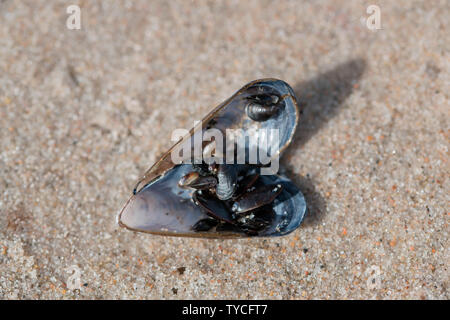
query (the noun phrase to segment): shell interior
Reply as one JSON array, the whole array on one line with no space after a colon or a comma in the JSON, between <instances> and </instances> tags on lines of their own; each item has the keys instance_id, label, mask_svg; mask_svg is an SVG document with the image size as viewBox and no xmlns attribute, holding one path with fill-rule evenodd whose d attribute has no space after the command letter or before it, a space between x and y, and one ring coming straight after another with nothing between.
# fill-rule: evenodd
<instances>
[{"instance_id":1,"label":"shell interior","mask_svg":"<svg viewBox=\"0 0 450 320\"><path fill-rule=\"evenodd\" d=\"M196 231L192 228L200 221L209 218L206 212L192 201L192 190L180 188L177 183L183 176L194 169L188 163L176 166L131 197L119 215L118 219L121 226L136 231L165 235L199 237L220 238L245 237L250 236L243 231L235 228L219 231L214 228L207 231ZM306 204L303 194L289 179L278 175L260 176L260 183L269 184L282 184L283 190L271 206L274 212L269 226L257 234L253 235L262 237L286 235L296 229L303 220L306 210Z\"/></svg>"}]
</instances>

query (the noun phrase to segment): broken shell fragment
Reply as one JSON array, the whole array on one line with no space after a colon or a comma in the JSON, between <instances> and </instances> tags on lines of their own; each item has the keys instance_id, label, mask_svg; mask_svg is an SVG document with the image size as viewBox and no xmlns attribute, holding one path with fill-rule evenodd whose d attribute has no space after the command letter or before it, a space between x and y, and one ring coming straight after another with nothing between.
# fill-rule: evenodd
<instances>
[{"instance_id":1,"label":"broken shell fragment","mask_svg":"<svg viewBox=\"0 0 450 320\"><path fill-rule=\"evenodd\" d=\"M249 163L246 157L243 164L229 163L225 157L226 153L219 149L214 156L223 162L205 163L204 159L197 159L194 151L180 163L173 163L171 153L176 147L185 146L193 147L194 135L210 129L219 130L225 137L227 129L242 129L246 134L255 132L260 129L273 129L279 133L275 140L269 142L272 147L265 151L272 161L278 158L291 141L297 125L299 113L294 92L290 86L283 81L275 79L262 79L249 83L212 111L194 128L149 169L135 187L133 194L117 217L120 226L135 231L161 235L212 238L268 237L285 235L295 230L302 222L306 212L306 202L300 190L287 178L276 174L266 175L261 173L264 164L258 159L256 163ZM256 147L251 140L245 143L246 154ZM208 154L212 154L212 149L207 147ZM227 141L222 144L228 148Z\"/></svg>"}]
</instances>

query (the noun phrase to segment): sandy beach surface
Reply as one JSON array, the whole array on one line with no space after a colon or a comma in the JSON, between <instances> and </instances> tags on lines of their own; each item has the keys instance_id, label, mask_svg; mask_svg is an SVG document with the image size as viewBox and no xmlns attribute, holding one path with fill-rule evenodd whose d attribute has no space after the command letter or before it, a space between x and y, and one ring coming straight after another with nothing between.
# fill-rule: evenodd
<instances>
[{"instance_id":1,"label":"sandy beach surface","mask_svg":"<svg viewBox=\"0 0 450 320\"><path fill-rule=\"evenodd\" d=\"M449 178L450 6L448 1L223 1L0 1L0 299L438 299L449 299ZM283 169L305 194L310 212L301 227L287 237L259 239L217 240L164 237L131 232L118 227L114 218L130 196L137 179L172 145L171 134L175 128L188 128L250 80L267 77L282 78L294 88L303 111L294 141L281 160ZM67 8L71 3L81 8L80 30L67 28ZM380 25L378 30L367 8L375 3L380 12Z\"/></svg>"}]
</instances>

